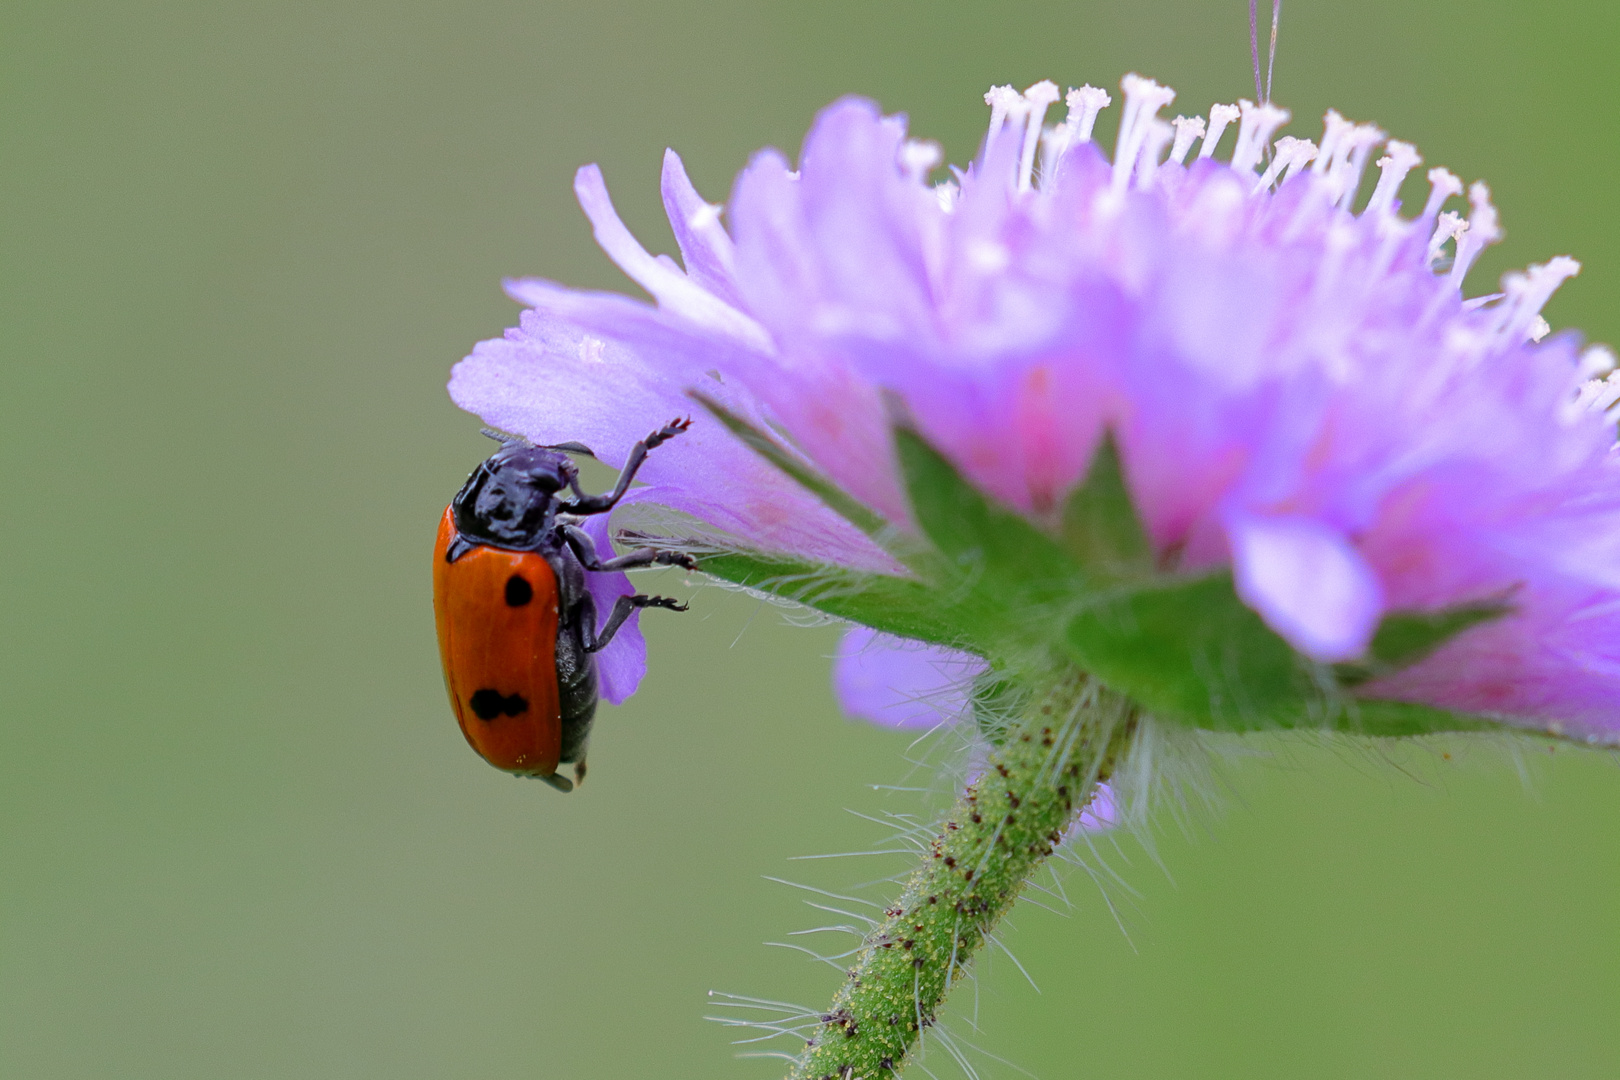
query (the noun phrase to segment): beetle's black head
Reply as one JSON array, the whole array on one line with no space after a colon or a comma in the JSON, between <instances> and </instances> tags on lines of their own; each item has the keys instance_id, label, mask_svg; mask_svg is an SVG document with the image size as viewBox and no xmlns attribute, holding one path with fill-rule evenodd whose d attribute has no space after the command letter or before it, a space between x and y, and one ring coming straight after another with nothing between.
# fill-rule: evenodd
<instances>
[{"instance_id":1,"label":"beetle's black head","mask_svg":"<svg viewBox=\"0 0 1620 1080\"><path fill-rule=\"evenodd\" d=\"M561 453L514 440L480 464L451 503L457 530L469 539L507 548L524 549L533 547L554 525L557 503L555 495L578 475L575 465Z\"/></svg>"}]
</instances>

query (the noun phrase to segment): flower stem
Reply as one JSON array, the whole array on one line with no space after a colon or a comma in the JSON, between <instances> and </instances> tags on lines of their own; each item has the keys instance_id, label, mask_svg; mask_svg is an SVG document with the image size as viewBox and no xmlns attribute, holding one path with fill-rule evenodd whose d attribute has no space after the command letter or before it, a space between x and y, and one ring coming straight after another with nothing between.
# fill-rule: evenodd
<instances>
[{"instance_id":1,"label":"flower stem","mask_svg":"<svg viewBox=\"0 0 1620 1080\"><path fill-rule=\"evenodd\" d=\"M789 1080L876 1080L897 1074L974 956L1115 765L1136 727L1132 705L1076 672L1069 672L1032 698L990 756L984 775L965 790L884 921L869 937L806 1050L789 1072Z\"/></svg>"}]
</instances>

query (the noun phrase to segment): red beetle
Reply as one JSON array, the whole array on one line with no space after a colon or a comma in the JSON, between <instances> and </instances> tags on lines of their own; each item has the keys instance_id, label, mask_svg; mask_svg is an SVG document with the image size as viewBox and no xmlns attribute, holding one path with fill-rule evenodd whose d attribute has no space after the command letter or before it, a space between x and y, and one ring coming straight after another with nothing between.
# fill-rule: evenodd
<instances>
[{"instance_id":1,"label":"red beetle","mask_svg":"<svg viewBox=\"0 0 1620 1080\"><path fill-rule=\"evenodd\" d=\"M434 555L434 608L446 686L460 727L473 749L498 769L542 780L565 793L584 778L586 748L599 694L596 658L635 609L653 606L683 612L687 606L669 598L639 594L619 597L600 630L585 575L659 565L696 566L688 555L644 547L605 561L574 518L609 512L625 493L648 452L687 429L690 420L676 420L635 444L612 492L588 496L579 487L577 468L564 453L591 453L581 445L536 446L518 438L485 432L505 444L473 472L442 515ZM561 763L574 763L575 783L556 773Z\"/></svg>"}]
</instances>

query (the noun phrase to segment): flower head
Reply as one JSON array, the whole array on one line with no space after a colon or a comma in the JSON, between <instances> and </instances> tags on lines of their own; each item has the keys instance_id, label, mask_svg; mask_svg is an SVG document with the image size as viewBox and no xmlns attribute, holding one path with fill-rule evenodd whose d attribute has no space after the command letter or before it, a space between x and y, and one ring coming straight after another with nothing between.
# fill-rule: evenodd
<instances>
[{"instance_id":1,"label":"flower head","mask_svg":"<svg viewBox=\"0 0 1620 1080\"><path fill-rule=\"evenodd\" d=\"M992 89L990 130L973 165L939 180L940 150L864 99L843 99L817 117L797 165L766 149L739 175L725 211L698 196L673 150L664 159L663 194L682 260L648 254L617 218L596 167L580 169L575 189L601 246L656 303L520 279L507 290L531 308L503 338L481 343L453 372L451 397L489 422L541 442L583 439L610 463L698 393L712 412L646 465L636 499L689 514L727 545L779 558L781 566L835 568L855 583L819 606L870 625L1000 659L990 638L908 631L899 582L921 582L945 605L994 577L995 552L967 578L907 554L944 545L920 503L919 482L896 428L909 431L977 494L1081 559L1084 584L1041 610L1082 663L1135 692L1133 660L1108 637L1185 583L1220 577L1216 592L1186 586L1174 603L1210 605L1232 592L1331 694L1334 709L1394 701L1607 740L1620 735L1620 470L1612 411L1620 384L1589 382L1613 367L1612 353L1548 331L1540 310L1579 264L1564 256L1504 277L1499 293L1467 298L1467 272L1502 231L1484 183L1467 188L1467 217L1444 208L1465 189L1446 169L1430 169L1423 205L1410 213L1399 197L1421 159L1413 147L1329 111L1320 143L1276 135L1289 113L1268 104L1213 105L1206 117L1161 119L1175 92L1138 76L1126 76L1118 135L1111 157L1091 137L1110 94L1090 86L1067 92L1067 118L1048 126L1056 85ZM1085 563L1101 549L1069 534L1076 504L1106 458L1116 467L1145 549L1130 573ZM1217 688L1217 671L1187 714L1260 713ZM1208 635L1181 648L1193 671L1216 655ZM863 608L848 597L876 580L889 590Z\"/></svg>"}]
</instances>

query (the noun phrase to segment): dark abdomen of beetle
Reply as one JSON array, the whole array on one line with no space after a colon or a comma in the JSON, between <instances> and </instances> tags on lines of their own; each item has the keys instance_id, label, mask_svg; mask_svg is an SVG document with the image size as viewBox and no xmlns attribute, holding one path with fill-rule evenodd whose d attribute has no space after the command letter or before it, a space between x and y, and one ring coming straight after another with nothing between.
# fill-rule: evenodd
<instances>
[{"instance_id":1,"label":"dark abdomen of beetle","mask_svg":"<svg viewBox=\"0 0 1620 1080\"><path fill-rule=\"evenodd\" d=\"M584 757L598 701L598 676L595 656L585 651L579 618L569 618L560 626L556 647L556 661L561 727L560 763L573 763Z\"/></svg>"}]
</instances>

